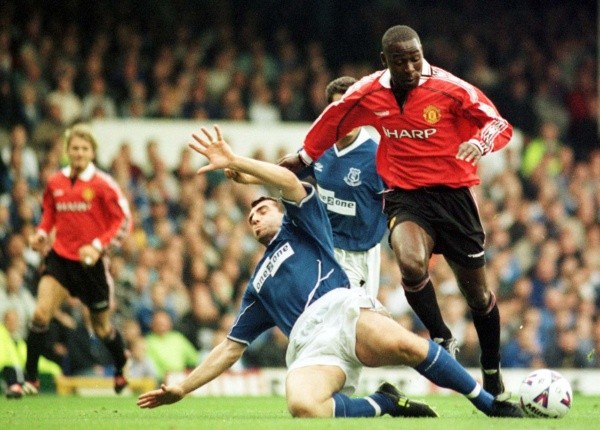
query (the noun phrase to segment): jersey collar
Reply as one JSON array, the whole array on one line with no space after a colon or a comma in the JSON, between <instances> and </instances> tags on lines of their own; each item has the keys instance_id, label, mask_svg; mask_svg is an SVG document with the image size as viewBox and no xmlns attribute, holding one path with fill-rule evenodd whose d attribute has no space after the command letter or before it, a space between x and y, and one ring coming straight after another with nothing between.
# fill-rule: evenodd
<instances>
[{"instance_id":1,"label":"jersey collar","mask_svg":"<svg viewBox=\"0 0 600 430\"><path fill-rule=\"evenodd\" d=\"M94 164L90 162L84 171L79 174L78 179L82 180L87 182L91 180L94 175L96 171L96 168ZM63 176L64 175L67 177L71 177L71 168L72 167L68 166L62 169Z\"/></svg>"},{"instance_id":2,"label":"jersey collar","mask_svg":"<svg viewBox=\"0 0 600 430\"><path fill-rule=\"evenodd\" d=\"M423 58L423 63L421 75L419 82L419 86L423 84L431 77L432 73L432 66ZM379 79L381 85L386 88L391 88L391 75L389 69L386 69Z\"/></svg>"},{"instance_id":3,"label":"jersey collar","mask_svg":"<svg viewBox=\"0 0 600 430\"><path fill-rule=\"evenodd\" d=\"M370 134L362 126L354 141L350 145L340 150L335 144L333 147L337 156L337 157L341 157L358 147L371 138Z\"/></svg>"}]
</instances>

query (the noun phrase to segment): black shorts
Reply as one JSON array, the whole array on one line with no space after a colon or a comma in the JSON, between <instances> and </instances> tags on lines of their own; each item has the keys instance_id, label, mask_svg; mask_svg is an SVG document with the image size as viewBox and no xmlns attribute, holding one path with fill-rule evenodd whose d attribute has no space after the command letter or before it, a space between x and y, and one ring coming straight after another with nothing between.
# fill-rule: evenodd
<instances>
[{"instance_id":1,"label":"black shorts","mask_svg":"<svg viewBox=\"0 0 600 430\"><path fill-rule=\"evenodd\" d=\"M53 277L64 287L68 290L71 296L77 297L89 308L91 312L99 312L108 309L112 293L112 279L105 268L103 259L98 260L97 264L91 267L84 266L81 262L67 259L60 256L52 249L45 259L45 266L42 275L48 275Z\"/></svg>"},{"instance_id":2,"label":"black shorts","mask_svg":"<svg viewBox=\"0 0 600 430\"><path fill-rule=\"evenodd\" d=\"M478 208L470 189L466 187L456 189L442 186L411 190L394 189L386 193L384 211L387 216L390 233L397 224L406 221L414 222L424 229L433 239L435 243L433 253L443 255L447 259L463 267L471 269L479 268L485 265L484 247L485 235L479 216Z\"/></svg>"}]
</instances>

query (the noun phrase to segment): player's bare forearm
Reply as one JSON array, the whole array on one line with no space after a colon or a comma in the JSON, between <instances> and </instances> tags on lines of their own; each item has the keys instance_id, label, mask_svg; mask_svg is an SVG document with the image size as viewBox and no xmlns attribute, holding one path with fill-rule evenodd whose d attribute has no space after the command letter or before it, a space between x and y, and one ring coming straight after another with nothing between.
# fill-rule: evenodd
<instances>
[{"instance_id":1,"label":"player's bare forearm","mask_svg":"<svg viewBox=\"0 0 600 430\"><path fill-rule=\"evenodd\" d=\"M236 156L233 161L230 167L234 170L242 172L251 175L261 181L262 184L275 186L281 190L282 197L288 200L298 202L302 200L307 194L302 184L294 173L283 167L270 163L245 157L240 157Z\"/></svg>"},{"instance_id":2,"label":"player's bare forearm","mask_svg":"<svg viewBox=\"0 0 600 430\"><path fill-rule=\"evenodd\" d=\"M233 365L242 355L247 346L240 343L226 339L219 344L211 351L203 362L192 371L180 385L184 394L188 394L219 376Z\"/></svg>"},{"instance_id":3,"label":"player's bare forearm","mask_svg":"<svg viewBox=\"0 0 600 430\"><path fill-rule=\"evenodd\" d=\"M238 183L242 184L255 185L264 185L263 181L251 175L230 169L225 169L224 172L227 178L231 179Z\"/></svg>"}]
</instances>

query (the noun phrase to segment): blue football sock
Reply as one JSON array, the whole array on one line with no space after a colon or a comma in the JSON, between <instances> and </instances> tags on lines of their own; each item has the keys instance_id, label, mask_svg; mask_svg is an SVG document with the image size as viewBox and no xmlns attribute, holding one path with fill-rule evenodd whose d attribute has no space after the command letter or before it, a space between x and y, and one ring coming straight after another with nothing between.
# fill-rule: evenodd
<instances>
[{"instance_id":1,"label":"blue football sock","mask_svg":"<svg viewBox=\"0 0 600 430\"><path fill-rule=\"evenodd\" d=\"M437 385L444 388L448 388L458 392L464 395L480 410L485 413L490 413L494 399L492 395L485 391L469 373L439 345L433 341L429 341L429 349L428 354L425 360L415 367L418 372Z\"/></svg>"},{"instance_id":2,"label":"blue football sock","mask_svg":"<svg viewBox=\"0 0 600 430\"><path fill-rule=\"evenodd\" d=\"M333 395L334 405L334 417L373 417L382 415L391 411L394 406L391 399L381 394L376 393L367 397L357 398L351 398L344 394L338 392Z\"/></svg>"}]
</instances>

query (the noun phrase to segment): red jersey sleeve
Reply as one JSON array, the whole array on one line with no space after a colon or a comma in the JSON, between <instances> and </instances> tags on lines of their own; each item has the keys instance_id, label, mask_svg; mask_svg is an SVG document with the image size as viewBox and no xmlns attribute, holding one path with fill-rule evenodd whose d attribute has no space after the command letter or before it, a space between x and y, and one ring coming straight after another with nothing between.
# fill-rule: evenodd
<instances>
[{"instance_id":1,"label":"red jersey sleeve","mask_svg":"<svg viewBox=\"0 0 600 430\"><path fill-rule=\"evenodd\" d=\"M462 105L460 115L470 120L475 126L475 133L469 141L479 147L479 148L484 155L490 152L496 151L506 146L509 142L513 133L512 125L508 121L501 117L496 108L486 95L477 88L473 87L477 96L475 99L468 99L464 101Z\"/></svg>"},{"instance_id":2,"label":"red jersey sleeve","mask_svg":"<svg viewBox=\"0 0 600 430\"><path fill-rule=\"evenodd\" d=\"M114 180L106 174L102 173L98 173L102 178L106 185L102 196L103 200L101 205L105 212L108 220L108 227L103 230L98 238L102 248L111 247L119 247L127 234L131 231L132 223L130 210L127 200Z\"/></svg>"}]
</instances>

